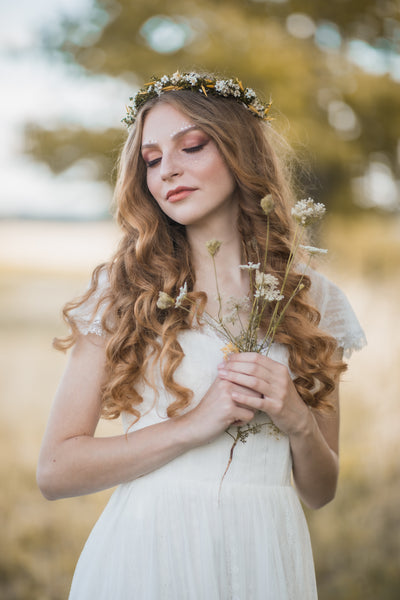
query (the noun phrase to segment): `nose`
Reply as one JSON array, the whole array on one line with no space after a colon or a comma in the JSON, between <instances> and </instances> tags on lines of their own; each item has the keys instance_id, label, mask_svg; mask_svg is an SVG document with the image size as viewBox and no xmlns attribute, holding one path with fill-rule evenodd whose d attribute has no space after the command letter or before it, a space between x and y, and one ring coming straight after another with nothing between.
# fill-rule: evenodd
<instances>
[{"instance_id":1,"label":"nose","mask_svg":"<svg viewBox=\"0 0 400 600\"><path fill-rule=\"evenodd\" d=\"M160 174L161 178L165 181L180 175L182 171L178 158L174 153L164 153L161 160L160 170Z\"/></svg>"}]
</instances>

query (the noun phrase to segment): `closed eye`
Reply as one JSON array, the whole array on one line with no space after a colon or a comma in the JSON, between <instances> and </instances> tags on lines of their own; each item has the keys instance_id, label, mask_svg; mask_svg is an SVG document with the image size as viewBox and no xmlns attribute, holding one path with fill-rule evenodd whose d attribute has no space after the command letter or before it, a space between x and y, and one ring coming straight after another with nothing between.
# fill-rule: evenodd
<instances>
[{"instance_id":1,"label":"closed eye","mask_svg":"<svg viewBox=\"0 0 400 600\"><path fill-rule=\"evenodd\" d=\"M150 168L157 165L161 160L160 156L159 158L154 159L150 161L146 162L146 166L149 168Z\"/></svg>"},{"instance_id":2,"label":"closed eye","mask_svg":"<svg viewBox=\"0 0 400 600\"><path fill-rule=\"evenodd\" d=\"M207 144L209 142L207 141L198 145L186 148L182 148L185 153L193 153L201 151ZM149 168L153 167L159 164L161 160L161 156L157 158L146 162L146 166Z\"/></svg>"},{"instance_id":3,"label":"closed eye","mask_svg":"<svg viewBox=\"0 0 400 600\"><path fill-rule=\"evenodd\" d=\"M184 148L183 151L187 153L193 153L199 151L203 149L207 143L207 142L202 143L202 144L194 146L188 148Z\"/></svg>"}]
</instances>

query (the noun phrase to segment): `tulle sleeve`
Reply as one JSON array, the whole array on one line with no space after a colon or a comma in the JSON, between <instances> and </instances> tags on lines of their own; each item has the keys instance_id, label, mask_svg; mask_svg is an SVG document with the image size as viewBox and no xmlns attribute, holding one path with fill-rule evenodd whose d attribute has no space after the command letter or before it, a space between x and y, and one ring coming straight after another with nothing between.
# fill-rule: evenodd
<instances>
[{"instance_id":1,"label":"tulle sleeve","mask_svg":"<svg viewBox=\"0 0 400 600\"><path fill-rule=\"evenodd\" d=\"M367 343L365 334L359 322L349 301L343 291L323 275L311 269L307 273L310 277L312 282L310 294L315 305L319 310L321 315L320 328L328 333L337 339L339 347L343 349L344 357L349 358L354 350L361 350Z\"/></svg>"},{"instance_id":2,"label":"tulle sleeve","mask_svg":"<svg viewBox=\"0 0 400 600\"><path fill-rule=\"evenodd\" d=\"M99 275L98 286L94 294L85 302L80 306L72 310L69 314L74 320L81 334L86 335L91 334L95 334L99 336L105 336L106 333L103 328L102 323L102 318L107 306L107 300L102 300L99 305L99 301L106 292L109 284L107 274L102 270Z\"/></svg>"}]
</instances>

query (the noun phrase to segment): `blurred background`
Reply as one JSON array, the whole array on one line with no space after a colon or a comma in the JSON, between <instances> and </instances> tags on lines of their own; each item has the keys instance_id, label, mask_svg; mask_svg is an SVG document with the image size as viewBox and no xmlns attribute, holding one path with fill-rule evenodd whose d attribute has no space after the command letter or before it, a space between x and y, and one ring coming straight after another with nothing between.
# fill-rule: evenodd
<instances>
[{"instance_id":1,"label":"blurred background","mask_svg":"<svg viewBox=\"0 0 400 600\"><path fill-rule=\"evenodd\" d=\"M67 358L51 349L52 338L65 332L59 315L63 303L83 290L95 265L109 258L119 236L110 214L115 161L126 134L120 122L128 99L150 76L181 70L205 69L240 78L266 99L273 98L274 127L287 138L300 160L296 173L307 194L326 204L329 213L320 232L321 244L331 252L320 268L345 290L367 334L369 347L353 357L342 386L341 477L336 501L317 512L306 511L312 534L320 600L390 600L400 596L400 465L399 461L400 339L400 4L398 0L298 0L89 0L0 0L1 137L0 194L0 469L3 483L0 499L0 596L6 600L60 600L66 598L75 564L85 539L111 492L50 503L42 498L35 484L36 461L51 402ZM101 423L99 435L120 432L118 423Z\"/></svg>"}]
</instances>

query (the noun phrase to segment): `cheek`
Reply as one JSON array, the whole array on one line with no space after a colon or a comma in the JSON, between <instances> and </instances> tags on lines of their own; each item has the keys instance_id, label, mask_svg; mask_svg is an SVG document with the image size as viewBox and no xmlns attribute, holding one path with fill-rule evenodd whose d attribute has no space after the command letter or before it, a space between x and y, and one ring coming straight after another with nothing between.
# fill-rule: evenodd
<instances>
[{"instance_id":1,"label":"cheek","mask_svg":"<svg viewBox=\"0 0 400 600\"><path fill-rule=\"evenodd\" d=\"M201 157L197 159L197 168L202 171L206 180L211 180L228 185L231 183L234 185L233 181L233 177L225 162L218 152L209 154L203 161Z\"/></svg>"},{"instance_id":2,"label":"cheek","mask_svg":"<svg viewBox=\"0 0 400 600\"><path fill-rule=\"evenodd\" d=\"M212 180L217 183L219 187L225 190L225 192L232 192L235 188L235 181L233 176L228 168L226 164L219 155L213 162L209 170L208 176L209 180Z\"/></svg>"},{"instance_id":3,"label":"cheek","mask_svg":"<svg viewBox=\"0 0 400 600\"><path fill-rule=\"evenodd\" d=\"M147 186L149 190L153 197L157 198L157 187L156 183L157 181L153 174L151 169L148 169L147 172L146 176L146 180Z\"/></svg>"},{"instance_id":4,"label":"cheek","mask_svg":"<svg viewBox=\"0 0 400 600\"><path fill-rule=\"evenodd\" d=\"M228 169L225 164L224 164L219 175L226 189L228 189L232 194L236 187L236 183L234 178L230 171Z\"/></svg>"}]
</instances>

